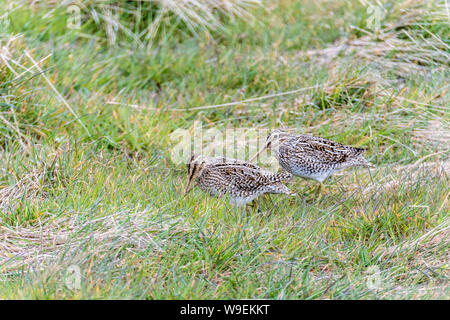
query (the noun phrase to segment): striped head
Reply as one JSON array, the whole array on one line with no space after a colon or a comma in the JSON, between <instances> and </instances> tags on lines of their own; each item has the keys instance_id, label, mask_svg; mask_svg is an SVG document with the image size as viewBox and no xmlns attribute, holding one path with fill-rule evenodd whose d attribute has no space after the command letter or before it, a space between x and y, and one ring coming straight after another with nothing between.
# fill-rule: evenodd
<instances>
[{"instance_id":1,"label":"striped head","mask_svg":"<svg viewBox=\"0 0 450 320\"><path fill-rule=\"evenodd\" d=\"M266 148L270 148L272 146L278 146L287 139L289 138L289 134L286 131L278 129L274 129L276 130L271 131L267 137L266 142Z\"/></svg>"},{"instance_id":2,"label":"striped head","mask_svg":"<svg viewBox=\"0 0 450 320\"><path fill-rule=\"evenodd\" d=\"M288 138L289 138L289 134L286 131L282 130L276 129L272 131L271 131L267 137L266 141L265 146L256 153L250 160L250 161L254 161L259 155L267 149L273 147L278 150L280 144Z\"/></svg>"},{"instance_id":3,"label":"striped head","mask_svg":"<svg viewBox=\"0 0 450 320\"><path fill-rule=\"evenodd\" d=\"M188 177L188 181L187 185L185 189L185 195L188 193L191 187L192 183L196 178L200 176L206 166L206 162L205 158L201 155L197 155L193 154L187 164Z\"/></svg>"}]
</instances>

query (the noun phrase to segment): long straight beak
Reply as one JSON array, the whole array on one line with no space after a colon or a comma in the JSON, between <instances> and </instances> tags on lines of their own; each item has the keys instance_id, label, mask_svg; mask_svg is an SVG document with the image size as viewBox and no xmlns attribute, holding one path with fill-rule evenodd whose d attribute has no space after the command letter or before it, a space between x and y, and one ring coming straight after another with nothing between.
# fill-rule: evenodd
<instances>
[{"instance_id":1,"label":"long straight beak","mask_svg":"<svg viewBox=\"0 0 450 320\"><path fill-rule=\"evenodd\" d=\"M268 147L267 143L264 148L263 148L259 151L251 158L250 159L249 161L252 162L263 152L268 148Z\"/></svg>"},{"instance_id":2,"label":"long straight beak","mask_svg":"<svg viewBox=\"0 0 450 320\"><path fill-rule=\"evenodd\" d=\"M191 184L192 184L192 180L191 178L188 182L188 183L185 189L184 193L185 197L190 190Z\"/></svg>"}]
</instances>

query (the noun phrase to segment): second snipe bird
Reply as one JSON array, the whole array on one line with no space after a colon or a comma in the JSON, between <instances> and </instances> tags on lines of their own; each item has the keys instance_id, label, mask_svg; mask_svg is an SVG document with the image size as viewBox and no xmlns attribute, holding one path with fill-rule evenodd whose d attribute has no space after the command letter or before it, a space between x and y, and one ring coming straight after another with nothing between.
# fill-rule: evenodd
<instances>
[{"instance_id":1,"label":"second snipe bird","mask_svg":"<svg viewBox=\"0 0 450 320\"><path fill-rule=\"evenodd\" d=\"M372 167L373 165L362 156L365 149L345 145L323 138L307 135L298 135L290 134L282 130L274 130L268 135L265 148L259 151L252 159L256 158L259 154L267 148L271 149L282 168L293 175L318 181L322 186L322 182L331 175L340 170L351 167L363 166L364 167Z\"/></svg>"},{"instance_id":2,"label":"second snipe bird","mask_svg":"<svg viewBox=\"0 0 450 320\"><path fill-rule=\"evenodd\" d=\"M259 196L266 193L295 195L282 182L291 179L292 175L288 172L278 173L273 173L265 170L253 164L240 160L220 157L212 158L206 157L199 155L193 155L187 165L188 173L188 182L185 191L185 195L189 191L194 180L202 190L211 194L211 195L221 197L228 194L231 204L238 205L244 205L252 201Z\"/></svg>"}]
</instances>

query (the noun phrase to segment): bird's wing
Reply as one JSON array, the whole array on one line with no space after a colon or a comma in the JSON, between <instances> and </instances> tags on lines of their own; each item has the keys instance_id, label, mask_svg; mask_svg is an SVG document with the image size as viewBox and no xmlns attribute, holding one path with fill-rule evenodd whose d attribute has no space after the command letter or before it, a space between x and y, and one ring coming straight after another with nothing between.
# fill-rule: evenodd
<instances>
[{"instance_id":1,"label":"bird's wing","mask_svg":"<svg viewBox=\"0 0 450 320\"><path fill-rule=\"evenodd\" d=\"M298 160L320 163L344 163L350 158L358 155L365 151L364 149L347 146L341 144L330 140L318 137L309 136L303 135L305 136L297 136L288 140L280 146L280 156L283 155L291 160L300 159Z\"/></svg>"},{"instance_id":2,"label":"bird's wing","mask_svg":"<svg viewBox=\"0 0 450 320\"><path fill-rule=\"evenodd\" d=\"M271 183L269 179L259 170L255 170L244 165L243 166L232 164L234 165L222 165L224 164L217 165L216 163L214 170L221 174L223 180L226 181L230 188L235 188L241 190L247 191L251 191L256 189L261 186Z\"/></svg>"},{"instance_id":3,"label":"bird's wing","mask_svg":"<svg viewBox=\"0 0 450 320\"><path fill-rule=\"evenodd\" d=\"M244 166L251 169L257 170L261 170L263 169L256 165L242 160L230 158L220 157L216 157L212 163L216 166L227 166L231 165Z\"/></svg>"}]
</instances>

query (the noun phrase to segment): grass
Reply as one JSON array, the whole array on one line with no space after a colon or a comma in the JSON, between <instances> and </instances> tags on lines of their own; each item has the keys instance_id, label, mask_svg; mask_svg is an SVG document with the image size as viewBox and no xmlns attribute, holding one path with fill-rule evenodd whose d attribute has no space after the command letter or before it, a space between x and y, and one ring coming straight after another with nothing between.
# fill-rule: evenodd
<instances>
[{"instance_id":1,"label":"grass","mask_svg":"<svg viewBox=\"0 0 450 320\"><path fill-rule=\"evenodd\" d=\"M13 299L205 299L228 298L311 299L448 299L449 254L449 165L448 20L443 1L384 1L379 31L368 26L367 3L354 0L305 2L282 0L245 8L245 18L211 11L216 24L194 29L170 11L151 38L144 34L161 8L137 8L135 2L127 2L114 17L124 27L117 30L95 21L91 11L83 11L81 29L68 29L66 7L51 2L28 5L26 0L0 4L0 25L0 254L0 298ZM181 195L187 179L185 165L172 162L171 153L175 143L169 138L176 129L190 129L196 120L206 128L288 128L369 149L366 154L376 169L347 170L328 179L325 194L319 200L308 196L314 182L296 179L290 187L299 197L267 196L259 199L259 209L232 208L224 199L210 198L197 188L185 198ZM74 265L80 269L80 288L67 286L67 273ZM132 20L139 10L143 21ZM99 10L99 4L94 1L88 3Z\"/></svg>"}]
</instances>

